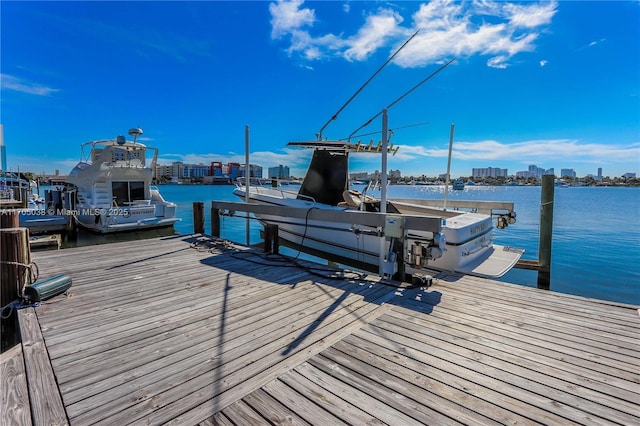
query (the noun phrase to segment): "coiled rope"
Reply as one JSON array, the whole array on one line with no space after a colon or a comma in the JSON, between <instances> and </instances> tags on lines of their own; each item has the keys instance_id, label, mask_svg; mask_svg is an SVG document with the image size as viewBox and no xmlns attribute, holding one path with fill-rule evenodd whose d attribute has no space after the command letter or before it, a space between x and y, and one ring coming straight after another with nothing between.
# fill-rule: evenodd
<instances>
[{"instance_id":1,"label":"coiled rope","mask_svg":"<svg viewBox=\"0 0 640 426\"><path fill-rule=\"evenodd\" d=\"M22 309L30 307L36 307L40 305L39 303L27 304L23 304L24 294L24 290L26 286L37 281L39 277L39 270L37 264L34 262L27 264L19 262L9 261L0 261L0 264L7 265L16 266L24 268L24 284L21 289L19 286L19 281L16 281L16 289L21 298L14 300L1 308L0 311L0 318L5 319L10 317L14 309ZM8 310L8 314L4 312Z\"/></svg>"}]
</instances>

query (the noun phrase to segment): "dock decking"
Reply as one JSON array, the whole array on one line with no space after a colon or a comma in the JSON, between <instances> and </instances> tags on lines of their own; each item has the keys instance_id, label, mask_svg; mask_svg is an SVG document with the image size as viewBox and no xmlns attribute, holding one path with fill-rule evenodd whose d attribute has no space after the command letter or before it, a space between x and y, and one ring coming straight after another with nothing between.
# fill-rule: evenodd
<instances>
[{"instance_id":1,"label":"dock decking","mask_svg":"<svg viewBox=\"0 0 640 426\"><path fill-rule=\"evenodd\" d=\"M469 277L441 273L431 288L397 288L370 277L365 280L295 266L292 261L260 258L255 251L228 244L208 244L205 239L180 236L33 253L42 278L64 272L74 279L69 293L49 300L39 307L20 310L23 364L19 347L2 355L2 424L107 424L244 425L255 424L402 424L559 424L640 424L640 321L638 308Z\"/></svg>"}]
</instances>

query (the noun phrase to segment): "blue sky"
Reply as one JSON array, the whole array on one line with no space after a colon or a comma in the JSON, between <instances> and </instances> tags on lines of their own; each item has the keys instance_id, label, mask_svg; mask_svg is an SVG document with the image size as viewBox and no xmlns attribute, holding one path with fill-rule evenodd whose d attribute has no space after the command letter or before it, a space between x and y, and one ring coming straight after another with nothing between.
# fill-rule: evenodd
<instances>
[{"instance_id":1,"label":"blue sky","mask_svg":"<svg viewBox=\"0 0 640 426\"><path fill-rule=\"evenodd\" d=\"M446 171L450 124L455 123L452 176L469 176L473 167L506 167L511 175L533 164L545 168L574 168L579 176L596 173L599 166L607 177L640 170L640 2L508 2L500 1L452 2L437 0L429 2L342 1L170 2L1 2L1 115L9 169L66 174L80 159L80 143L114 137L137 125L144 129L143 142L160 149L161 162L244 162L244 128L249 125L251 161L266 168L287 164L294 175L303 176L311 152L284 148L288 141L314 140L316 132L416 29L421 31L324 130L323 137L342 139L453 57L456 61L389 109L389 127L395 130L391 141L401 146L396 156L389 158L389 169L400 169L404 176L435 176ZM350 170L372 172L380 167L379 155L353 155ZM379 118L358 134L380 132ZM366 142L381 139L377 133L359 138Z\"/></svg>"}]
</instances>

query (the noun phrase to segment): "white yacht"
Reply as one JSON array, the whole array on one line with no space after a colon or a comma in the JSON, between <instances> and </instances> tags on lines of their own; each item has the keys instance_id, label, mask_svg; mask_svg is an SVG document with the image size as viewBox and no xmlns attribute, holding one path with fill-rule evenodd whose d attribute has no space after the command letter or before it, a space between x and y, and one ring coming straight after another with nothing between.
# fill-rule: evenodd
<instances>
[{"instance_id":1,"label":"white yacht","mask_svg":"<svg viewBox=\"0 0 640 426\"><path fill-rule=\"evenodd\" d=\"M496 216L497 227L502 228L516 221L512 203L470 202L468 211L447 209L427 205L429 200L389 200L386 205L388 220L403 226L396 238L387 238L385 242L386 262L395 273L401 261L406 272L412 274L424 274L430 269L450 271L487 278L499 278L514 267L524 250L494 244L492 216ZM232 193L244 200L248 189L250 203L306 209L310 212L315 209L358 212L362 215L381 212L381 200L348 188L348 158L350 152L381 152L377 150L363 150L360 144L338 141L318 141L314 142L292 142L287 145L314 149L309 169L299 190L285 189L276 186L246 185L240 180ZM381 229L331 221L288 217L284 209L282 215L254 213L261 222L278 226L278 236L296 246L332 255L345 260L341 263L353 262L374 267L379 264ZM410 227L411 217L440 217L442 225L440 232ZM395 240L403 242L403 247L396 247Z\"/></svg>"},{"instance_id":2,"label":"white yacht","mask_svg":"<svg viewBox=\"0 0 640 426\"><path fill-rule=\"evenodd\" d=\"M66 181L77 188L77 201L74 216L80 226L99 233L108 233L148 228L171 226L180 219L176 217L176 204L165 200L157 188L151 185L158 154L158 150L138 142L137 137L143 133L141 128L131 128L128 133L133 137L133 141L129 141L123 136L119 136L114 140L100 140L86 143L81 146L81 160L69 174Z\"/></svg>"}]
</instances>

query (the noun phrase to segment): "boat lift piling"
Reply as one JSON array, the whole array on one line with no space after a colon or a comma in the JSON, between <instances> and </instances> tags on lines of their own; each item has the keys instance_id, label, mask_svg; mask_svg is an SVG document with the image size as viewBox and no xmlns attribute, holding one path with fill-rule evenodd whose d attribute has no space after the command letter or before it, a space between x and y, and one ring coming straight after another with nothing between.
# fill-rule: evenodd
<instances>
[{"instance_id":1,"label":"boat lift piling","mask_svg":"<svg viewBox=\"0 0 640 426\"><path fill-rule=\"evenodd\" d=\"M538 254L538 261L525 260L520 259L515 267L521 269L533 270L537 271L537 288L548 290L550 289L552 237L553 231L554 180L554 175L543 175L542 179L540 215L540 236Z\"/></svg>"},{"instance_id":2,"label":"boat lift piling","mask_svg":"<svg viewBox=\"0 0 640 426\"><path fill-rule=\"evenodd\" d=\"M204 224L205 220L204 215L204 202L193 202L193 218L194 234L205 234L205 228Z\"/></svg>"},{"instance_id":3,"label":"boat lift piling","mask_svg":"<svg viewBox=\"0 0 640 426\"><path fill-rule=\"evenodd\" d=\"M249 204L249 197L250 175L249 152L249 127L247 124L245 127L245 189L245 203ZM250 247L250 213L245 211L246 217L245 223L246 229L246 245Z\"/></svg>"},{"instance_id":4,"label":"boat lift piling","mask_svg":"<svg viewBox=\"0 0 640 426\"><path fill-rule=\"evenodd\" d=\"M446 179L444 193L444 210L447 211L448 191L450 180L450 170L452 153L452 149L454 134L454 123L451 123L450 132L449 148L447 168Z\"/></svg>"},{"instance_id":5,"label":"boat lift piling","mask_svg":"<svg viewBox=\"0 0 640 426\"><path fill-rule=\"evenodd\" d=\"M388 129L388 111L386 107L382 112L382 124L381 159L382 163L381 168L381 188L380 209L380 213L386 215L387 211L387 157L388 139L387 135ZM379 277L393 276L394 270L387 271L386 265L393 267L392 259L386 259L386 237L382 236L380 239L379 256Z\"/></svg>"}]
</instances>

